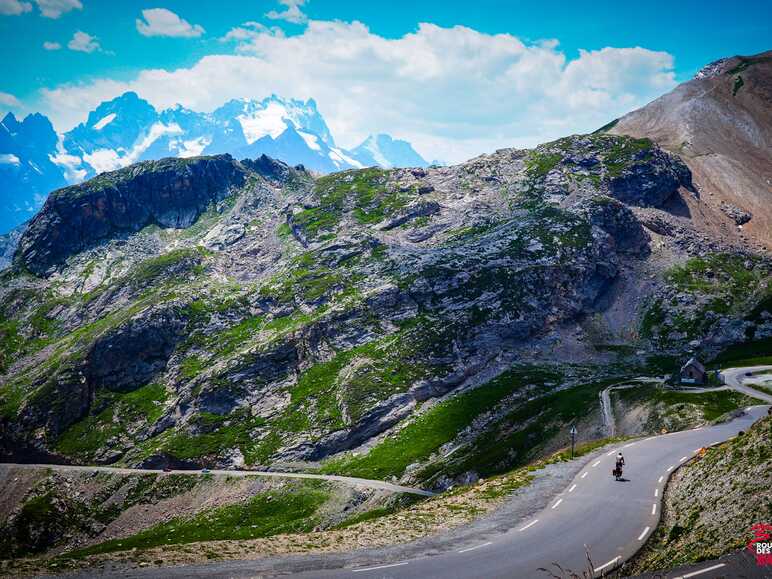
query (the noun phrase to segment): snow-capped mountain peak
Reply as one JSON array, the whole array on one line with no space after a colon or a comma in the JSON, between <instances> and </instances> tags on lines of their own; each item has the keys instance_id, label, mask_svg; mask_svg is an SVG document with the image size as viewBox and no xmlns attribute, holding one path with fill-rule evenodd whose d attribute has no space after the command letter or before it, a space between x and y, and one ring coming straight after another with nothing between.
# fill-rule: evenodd
<instances>
[{"instance_id":1,"label":"snow-capped mountain peak","mask_svg":"<svg viewBox=\"0 0 772 579\"><path fill-rule=\"evenodd\" d=\"M42 115L30 115L20 122L12 114L6 115L0 128L0 174L5 180L0 187L0 198L15 199L4 212L12 217L6 222L0 221L0 234L29 217L42 203L47 193L54 188L77 182L101 172L117 169L141 160L228 153L237 158L255 158L263 154L322 173L374 165L385 167L410 166L425 166L426 162L404 141L395 140L387 135L372 136L351 152L337 146L315 100L286 99L274 94L261 100L237 99L229 101L210 113L197 112L178 105L159 111L135 92L127 92L96 107L84 122L62 135L57 135L48 119Z\"/></svg>"},{"instance_id":2,"label":"snow-capped mountain peak","mask_svg":"<svg viewBox=\"0 0 772 579\"><path fill-rule=\"evenodd\" d=\"M398 167L407 167L411 166L426 167L427 163L412 147L407 141L394 139L390 136L385 134L371 135L351 152L353 157L365 166Z\"/></svg>"},{"instance_id":3,"label":"snow-capped mountain peak","mask_svg":"<svg viewBox=\"0 0 772 579\"><path fill-rule=\"evenodd\" d=\"M260 101L245 99L232 100L213 112L213 117L220 119L238 119L248 145L266 136L276 139L284 132L288 123L292 125L296 130L302 130L316 135L329 146L334 146L333 138L313 99L305 101L293 99L284 99L276 95L272 95Z\"/></svg>"}]
</instances>

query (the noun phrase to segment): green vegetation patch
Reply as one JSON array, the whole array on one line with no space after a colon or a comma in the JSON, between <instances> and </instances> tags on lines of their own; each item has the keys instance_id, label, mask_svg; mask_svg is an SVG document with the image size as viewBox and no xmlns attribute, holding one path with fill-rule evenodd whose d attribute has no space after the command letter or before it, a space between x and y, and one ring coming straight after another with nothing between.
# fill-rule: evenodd
<instances>
[{"instance_id":1,"label":"green vegetation patch","mask_svg":"<svg viewBox=\"0 0 772 579\"><path fill-rule=\"evenodd\" d=\"M354 210L355 216L360 223L373 223L381 220L383 215L401 206L403 202L394 194L387 191L388 172L377 167L359 170L351 170L320 177L316 182L314 190L319 200L319 206L305 209L293 216L293 221L311 237L317 237L322 231L330 231L336 228L344 211Z\"/></svg>"},{"instance_id":2,"label":"green vegetation patch","mask_svg":"<svg viewBox=\"0 0 772 579\"><path fill-rule=\"evenodd\" d=\"M178 517L126 538L112 540L90 547L69 553L67 557L81 557L95 554L148 548L174 544L183 544L204 541L252 539L280 534L310 532L318 522L317 511L328 499L329 493L325 484L314 481L304 481L300 483L294 483L288 488L260 493L245 503L205 510L192 517Z\"/></svg>"},{"instance_id":3,"label":"green vegetation patch","mask_svg":"<svg viewBox=\"0 0 772 579\"><path fill-rule=\"evenodd\" d=\"M682 341L686 342L704 335L719 316L728 315L745 318L751 321L759 321L764 311L768 311L772 293L772 270L762 259L725 253L717 253L702 257L691 258L683 264L675 266L666 272L665 280L676 291L691 296L691 300L678 302L674 299L668 304L659 299L651 304L641 319L641 337L650 338L663 347L671 346L667 333L671 331L682 333L686 336ZM667 311L672 322L670 326L664 327Z\"/></svg>"},{"instance_id":4,"label":"green vegetation patch","mask_svg":"<svg viewBox=\"0 0 772 579\"><path fill-rule=\"evenodd\" d=\"M331 460L323 468L323 472L377 479L383 479L389 476L400 476L408 465L426 459L441 446L451 441L478 416L491 410L506 397L527 385L561 378L559 374L535 368L513 368L485 385L451 398L432 407L406 426L362 456L349 456Z\"/></svg>"},{"instance_id":5,"label":"green vegetation patch","mask_svg":"<svg viewBox=\"0 0 772 579\"><path fill-rule=\"evenodd\" d=\"M719 367L734 366L738 367L762 365L772 365L772 337L754 340L730 346L722 351L710 364L711 367Z\"/></svg>"},{"instance_id":6,"label":"green vegetation patch","mask_svg":"<svg viewBox=\"0 0 772 579\"><path fill-rule=\"evenodd\" d=\"M100 392L92 408L104 408L96 414L93 414L75 424L62 434L56 443L56 449L63 454L71 456L92 456L94 452L103 448L111 438L118 437L136 429L141 424L149 425L154 423L162 414L168 395L164 386L160 384L149 384L132 392L121 394L105 391Z\"/></svg>"},{"instance_id":7,"label":"green vegetation patch","mask_svg":"<svg viewBox=\"0 0 772 579\"><path fill-rule=\"evenodd\" d=\"M620 378L609 378L545 394L532 400L516 406L484 430L471 446L454 456L444 469L446 473L459 474L469 471L474 471L485 477L503 472L514 466L523 465L536 458L550 440L567 428L568 424L584 419L598 409L598 396L600 391L609 385L618 382Z\"/></svg>"},{"instance_id":8,"label":"green vegetation patch","mask_svg":"<svg viewBox=\"0 0 772 579\"><path fill-rule=\"evenodd\" d=\"M666 409L666 413L673 413L688 408L696 408L704 421L713 421L737 409L761 403L760 401L731 390L723 390L704 392L681 392L663 388L650 384L643 384L637 387L617 390L612 394L627 403L646 402L663 405Z\"/></svg>"},{"instance_id":9,"label":"green vegetation patch","mask_svg":"<svg viewBox=\"0 0 772 579\"><path fill-rule=\"evenodd\" d=\"M525 162L526 171L529 177L533 179L542 179L553 169L560 163L564 156L560 153L554 153L541 151L537 148L528 152Z\"/></svg>"},{"instance_id":10,"label":"green vegetation patch","mask_svg":"<svg viewBox=\"0 0 772 579\"><path fill-rule=\"evenodd\" d=\"M227 415L218 415L205 412L201 412L196 416L192 425L196 432L182 431L176 431L162 438L156 446L156 450L167 453L177 458L184 460L216 455L225 449L239 448L244 455L247 464L253 464L254 444L255 438L254 431L265 425L265 419L251 415L247 410L239 409Z\"/></svg>"},{"instance_id":11,"label":"green vegetation patch","mask_svg":"<svg viewBox=\"0 0 772 579\"><path fill-rule=\"evenodd\" d=\"M734 67L726 72L725 74L730 75L734 75L739 73L745 70L754 65L767 62L772 62L772 57L764 57L760 56L758 57L739 57L739 63Z\"/></svg>"},{"instance_id":12,"label":"green vegetation patch","mask_svg":"<svg viewBox=\"0 0 772 579\"><path fill-rule=\"evenodd\" d=\"M744 81L741 75L739 75L734 79L732 89L732 95L735 96L738 92L744 85Z\"/></svg>"},{"instance_id":13,"label":"green vegetation patch","mask_svg":"<svg viewBox=\"0 0 772 579\"><path fill-rule=\"evenodd\" d=\"M654 144L649 138L640 138L638 139L626 136L615 136L613 137L599 134L594 138L601 139L605 146L603 150L603 163L607 171L608 175L612 178L620 176L624 170L634 164L642 162L646 162L650 160Z\"/></svg>"}]
</instances>

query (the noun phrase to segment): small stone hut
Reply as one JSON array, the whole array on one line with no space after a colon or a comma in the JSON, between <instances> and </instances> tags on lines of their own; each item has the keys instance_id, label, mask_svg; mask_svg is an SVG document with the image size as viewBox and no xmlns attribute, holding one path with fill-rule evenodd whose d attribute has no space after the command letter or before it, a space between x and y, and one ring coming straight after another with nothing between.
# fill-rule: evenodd
<instances>
[{"instance_id":1,"label":"small stone hut","mask_svg":"<svg viewBox=\"0 0 772 579\"><path fill-rule=\"evenodd\" d=\"M688 384L704 384L706 379L707 374L704 366L696 358L692 357L683 365L680 371L680 382Z\"/></svg>"}]
</instances>

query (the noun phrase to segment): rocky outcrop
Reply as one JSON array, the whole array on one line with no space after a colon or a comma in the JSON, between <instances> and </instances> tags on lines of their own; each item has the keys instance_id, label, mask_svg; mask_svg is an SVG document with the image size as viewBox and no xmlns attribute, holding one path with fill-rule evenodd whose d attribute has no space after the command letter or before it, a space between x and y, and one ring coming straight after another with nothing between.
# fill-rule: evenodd
<instances>
[{"instance_id":1,"label":"rocky outcrop","mask_svg":"<svg viewBox=\"0 0 772 579\"><path fill-rule=\"evenodd\" d=\"M189 227L209 205L226 197L245 183L247 171L228 155L213 157L205 157L144 162L125 169L103 174L83 184L58 190L51 194L40 212L30 223L20 240L17 258L19 264L35 274L44 275L61 265L68 257L101 241L137 231L150 224L173 228Z\"/></svg>"},{"instance_id":2,"label":"rocky outcrop","mask_svg":"<svg viewBox=\"0 0 772 579\"><path fill-rule=\"evenodd\" d=\"M608 185L609 195L626 204L647 207L662 207L679 188L683 187L689 190L694 190L691 179L691 173L686 165L679 159L656 147L652 147L649 151L637 153L637 157L644 161L634 163L624 169L620 175L611 178Z\"/></svg>"},{"instance_id":3,"label":"rocky outcrop","mask_svg":"<svg viewBox=\"0 0 772 579\"><path fill-rule=\"evenodd\" d=\"M610 235L618 252L641 256L647 255L650 250L649 246L650 238L633 212L622 203L606 196L598 196L583 201L577 206L578 210L586 212L591 224L598 227Z\"/></svg>"},{"instance_id":4,"label":"rocky outcrop","mask_svg":"<svg viewBox=\"0 0 772 579\"><path fill-rule=\"evenodd\" d=\"M752 214L730 203L722 202L720 208L724 213L734 221L736 225L743 225L752 219Z\"/></svg>"},{"instance_id":5,"label":"rocky outcrop","mask_svg":"<svg viewBox=\"0 0 772 579\"><path fill-rule=\"evenodd\" d=\"M178 342L182 340L187 322L180 314L173 309L162 308L151 310L130 320L115 331L97 339L88 353L84 363L86 379L93 389L104 388L114 391L130 391L149 382L150 379L164 369Z\"/></svg>"}]
</instances>

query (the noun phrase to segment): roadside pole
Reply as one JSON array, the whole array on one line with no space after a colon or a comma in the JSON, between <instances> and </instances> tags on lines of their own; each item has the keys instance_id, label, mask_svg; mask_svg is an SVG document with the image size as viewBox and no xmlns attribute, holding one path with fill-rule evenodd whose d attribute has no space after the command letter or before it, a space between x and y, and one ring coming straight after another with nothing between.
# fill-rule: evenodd
<instances>
[{"instance_id":1,"label":"roadside pole","mask_svg":"<svg viewBox=\"0 0 772 579\"><path fill-rule=\"evenodd\" d=\"M575 439L577 431L575 425L572 425L571 428L570 432L571 438L571 459L575 458L574 457Z\"/></svg>"}]
</instances>

